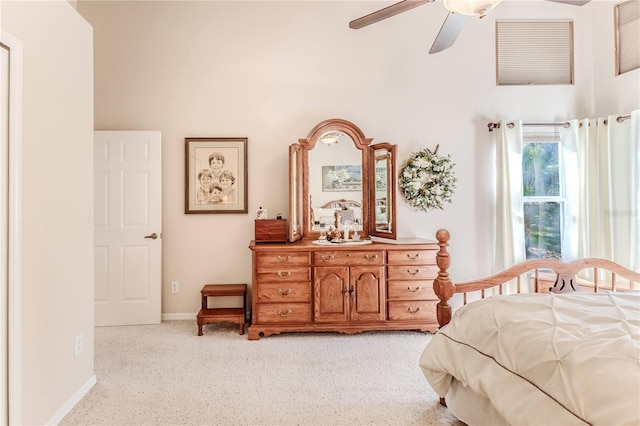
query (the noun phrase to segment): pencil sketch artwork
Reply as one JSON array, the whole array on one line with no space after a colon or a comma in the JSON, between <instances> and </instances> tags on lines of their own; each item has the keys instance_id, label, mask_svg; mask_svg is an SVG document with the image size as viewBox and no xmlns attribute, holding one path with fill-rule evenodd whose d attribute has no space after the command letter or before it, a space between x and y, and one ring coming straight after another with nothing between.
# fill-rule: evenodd
<instances>
[{"instance_id":1,"label":"pencil sketch artwork","mask_svg":"<svg viewBox=\"0 0 640 426\"><path fill-rule=\"evenodd\" d=\"M187 164L188 174L186 178L188 182L187 187L188 196L186 209L186 213L211 213L246 212L246 142L229 140L207 139L187 139Z\"/></svg>"},{"instance_id":2,"label":"pencil sketch artwork","mask_svg":"<svg viewBox=\"0 0 640 426\"><path fill-rule=\"evenodd\" d=\"M322 190L325 192L348 191L362 191L362 185L361 166L357 165L337 165L335 166L322 166Z\"/></svg>"},{"instance_id":3,"label":"pencil sketch artwork","mask_svg":"<svg viewBox=\"0 0 640 426\"><path fill-rule=\"evenodd\" d=\"M238 172L238 148L221 148L214 152L209 148L195 148L195 160L199 170L195 184L196 190L196 204L238 204L236 178ZM205 164L203 160L207 160Z\"/></svg>"}]
</instances>

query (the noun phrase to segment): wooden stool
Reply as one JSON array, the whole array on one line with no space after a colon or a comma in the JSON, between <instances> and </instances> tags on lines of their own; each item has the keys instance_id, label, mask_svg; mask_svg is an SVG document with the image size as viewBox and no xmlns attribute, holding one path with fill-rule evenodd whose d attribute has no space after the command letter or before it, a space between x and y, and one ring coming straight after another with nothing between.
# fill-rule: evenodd
<instances>
[{"instance_id":1,"label":"wooden stool","mask_svg":"<svg viewBox=\"0 0 640 426\"><path fill-rule=\"evenodd\" d=\"M209 323L225 321L239 324L240 330L239 335L244 334L245 315L247 292L247 284L206 284L201 291L201 310L197 313L198 336L203 336L202 326ZM229 296L243 296L243 304L242 308L209 308L207 303L208 297L226 297Z\"/></svg>"}]
</instances>

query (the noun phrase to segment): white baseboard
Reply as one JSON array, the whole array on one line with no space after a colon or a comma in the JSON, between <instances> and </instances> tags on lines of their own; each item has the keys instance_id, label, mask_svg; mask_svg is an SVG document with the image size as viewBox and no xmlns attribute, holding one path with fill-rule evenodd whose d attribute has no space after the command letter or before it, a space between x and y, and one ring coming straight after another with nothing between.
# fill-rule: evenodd
<instances>
[{"instance_id":1,"label":"white baseboard","mask_svg":"<svg viewBox=\"0 0 640 426\"><path fill-rule=\"evenodd\" d=\"M163 313L161 316L161 320L164 321L185 320L196 320L197 313L193 312L195 313Z\"/></svg>"},{"instance_id":2,"label":"white baseboard","mask_svg":"<svg viewBox=\"0 0 640 426\"><path fill-rule=\"evenodd\" d=\"M84 397L92 388L97 382L95 373L57 412L46 424L49 425L58 425L64 418Z\"/></svg>"}]
</instances>

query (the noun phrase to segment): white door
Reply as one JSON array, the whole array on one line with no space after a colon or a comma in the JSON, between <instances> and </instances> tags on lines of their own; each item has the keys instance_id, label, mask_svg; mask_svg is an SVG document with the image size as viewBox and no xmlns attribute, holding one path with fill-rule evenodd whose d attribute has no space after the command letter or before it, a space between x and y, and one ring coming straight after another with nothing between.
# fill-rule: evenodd
<instances>
[{"instance_id":1,"label":"white door","mask_svg":"<svg viewBox=\"0 0 640 426\"><path fill-rule=\"evenodd\" d=\"M161 232L161 133L157 131L96 131L94 142L94 248L95 326L146 324L152 324L161 322L161 257L162 253Z\"/></svg>"}]
</instances>

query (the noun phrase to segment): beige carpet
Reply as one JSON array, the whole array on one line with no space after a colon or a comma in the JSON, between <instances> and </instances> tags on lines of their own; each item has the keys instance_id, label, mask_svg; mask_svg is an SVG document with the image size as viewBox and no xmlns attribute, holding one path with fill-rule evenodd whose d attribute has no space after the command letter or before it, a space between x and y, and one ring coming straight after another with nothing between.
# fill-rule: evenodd
<instances>
[{"instance_id":1,"label":"beige carpet","mask_svg":"<svg viewBox=\"0 0 640 426\"><path fill-rule=\"evenodd\" d=\"M249 342L246 335L239 335L237 326L224 323L205 325L204 336L198 337L195 321L166 321L157 326L96 327L95 347L97 384L60 424L65 425L428 425L462 425L439 402L420 371L418 360L431 334L418 332L369 332L353 335L330 333L287 333Z\"/></svg>"}]
</instances>

